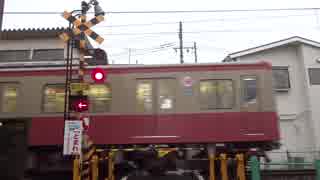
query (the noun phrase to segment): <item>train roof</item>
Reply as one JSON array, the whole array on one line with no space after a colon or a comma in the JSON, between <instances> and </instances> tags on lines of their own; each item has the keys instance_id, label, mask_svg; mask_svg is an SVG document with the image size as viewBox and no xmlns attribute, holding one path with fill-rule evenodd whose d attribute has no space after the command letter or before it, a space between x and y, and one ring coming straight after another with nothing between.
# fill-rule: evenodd
<instances>
[{"instance_id":1,"label":"train roof","mask_svg":"<svg viewBox=\"0 0 320 180\"><path fill-rule=\"evenodd\" d=\"M110 73L146 73L169 72L180 72L203 71L210 71L243 70L271 70L271 64L267 62L262 61L253 63L243 62L231 62L215 63L181 64L170 64L148 65L130 65L122 64L124 65L116 64L105 65L93 66L88 66L85 68L89 70L94 68L99 67L104 69ZM37 66L26 63L22 66L16 66L12 63L0 63L0 73L15 76L15 74L20 75L44 74L48 75L53 74L63 74L65 71L65 66L61 65L55 67L53 66L48 67L42 66ZM76 64L74 68L76 70L78 65Z\"/></svg>"}]
</instances>

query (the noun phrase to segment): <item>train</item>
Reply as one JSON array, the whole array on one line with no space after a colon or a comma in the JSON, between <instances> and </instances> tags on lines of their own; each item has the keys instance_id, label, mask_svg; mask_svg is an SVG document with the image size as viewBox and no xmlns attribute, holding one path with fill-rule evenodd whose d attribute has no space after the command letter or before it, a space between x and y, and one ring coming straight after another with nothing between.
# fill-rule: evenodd
<instances>
[{"instance_id":1,"label":"train","mask_svg":"<svg viewBox=\"0 0 320 180\"><path fill-rule=\"evenodd\" d=\"M153 145L187 148L205 148L209 145L213 145L221 152L247 151L251 149L259 149L265 151L276 149L279 145L280 136L278 116L272 88L272 65L266 62L250 63L234 63L173 64L169 65L112 65L98 66L106 71L106 80L102 83L95 83L90 76L90 73L96 66L87 66L86 71L85 81L90 83L90 87L86 92L90 98L89 110L86 114L90 119L88 134L96 146L102 149L107 148L119 149L123 148L142 147ZM2 101L0 119L25 119L27 123L27 142L28 148L34 151L41 149L60 149L63 144L64 118L65 67L40 67L36 68L0 68L0 84L2 93L8 96L2 96ZM74 77L78 71L74 69Z\"/></svg>"}]
</instances>

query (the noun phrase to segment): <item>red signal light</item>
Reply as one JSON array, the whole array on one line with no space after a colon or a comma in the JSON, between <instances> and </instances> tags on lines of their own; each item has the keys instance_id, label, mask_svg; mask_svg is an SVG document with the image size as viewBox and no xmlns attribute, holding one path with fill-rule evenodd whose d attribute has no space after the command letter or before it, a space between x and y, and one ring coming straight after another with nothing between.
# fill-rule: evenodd
<instances>
[{"instance_id":1,"label":"red signal light","mask_svg":"<svg viewBox=\"0 0 320 180\"><path fill-rule=\"evenodd\" d=\"M78 112L80 112L87 111L89 106L88 103L89 102L85 99L80 99L77 101L75 101L75 106L76 106L75 110Z\"/></svg>"},{"instance_id":2,"label":"red signal light","mask_svg":"<svg viewBox=\"0 0 320 180\"><path fill-rule=\"evenodd\" d=\"M89 103L88 98L87 96L75 95L76 96L71 96L69 97L70 103L70 110L72 110L76 112L79 112L88 111L89 107Z\"/></svg>"},{"instance_id":3,"label":"red signal light","mask_svg":"<svg viewBox=\"0 0 320 180\"><path fill-rule=\"evenodd\" d=\"M88 107L88 104L85 102L81 102L83 101L79 102L78 103L77 105L79 109L83 109Z\"/></svg>"},{"instance_id":4,"label":"red signal light","mask_svg":"<svg viewBox=\"0 0 320 180\"><path fill-rule=\"evenodd\" d=\"M91 76L93 80L97 83L101 83L104 82L105 78L106 79L104 70L101 68L96 68L92 70Z\"/></svg>"}]
</instances>

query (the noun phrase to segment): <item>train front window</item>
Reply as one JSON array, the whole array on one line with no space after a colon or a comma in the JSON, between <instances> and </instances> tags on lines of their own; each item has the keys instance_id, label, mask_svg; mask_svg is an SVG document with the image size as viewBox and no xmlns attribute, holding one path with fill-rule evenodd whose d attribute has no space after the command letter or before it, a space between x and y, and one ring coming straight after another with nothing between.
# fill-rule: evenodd
<instances>
[{"instance_id":1,"label":"train front window","mask_svg":"<svg viewBox=\"0 0 320 180\"><path fill-rule=\"evenodd\" d=\"M256 103L257 95L257 82L256 77L252 76L253 77L246 77L242 78L242 82L243 88L242 86L243 92L243 103Z\"/></svg>"},{"instance_id":2,"label":"train front window","mask_svg":"<svg viewBox=\"0 0 320 180\"><path fill-rule=\"evenodd\" d=\"M2 85L1 86L1 90L2 94L1 99L2 97L2 105L1 112L9 113L12 112L16 112L17 110L17 93L18 89L17 84L4 84Z\"/></svg>"},{"instance_id":3,"label":"train front window","mask_svg":"<svg viewBox=\"0 0 320 180\"><path fill-rule=\"evenodd\" d=\"M109 112L111 107L111 90L110 86L106 85L90 85L89 95L90 99L90 107L91 107L90 111L93 112Z\"/></svg>"},{"instance_id":4,"label":"train front window","mask_svg":"<svg viewBox=\"0 0 320 180\"><path fill-rule=\"evenodd\" d=\"M150 80L138 80L137 86L136 89L136 96L138 112L152 112L153 108L152 93L152 81Z\"/></svg>"},{"instance_id":5,"label":"train front window","mask_svg":"<svg viewBox=\"0 0 320 180\"><path fill-rule=\"evenodd\" d=\"M204 80L200 81L200 103L201 109L229 109L233 107L234 103L234 95L233 84L232 80Z\"/></svg>"},{"instance_id":6,"label":"train front window","mask_svg":"<svg viewBox=\"0 0 320 180\"><path fill-rule=\"evenodd\" d=\"M65 90L64 85L48 85L45 87L44 94L44 112L63 112L64 110L64 98Z\"/></svg>"}]
</instances>

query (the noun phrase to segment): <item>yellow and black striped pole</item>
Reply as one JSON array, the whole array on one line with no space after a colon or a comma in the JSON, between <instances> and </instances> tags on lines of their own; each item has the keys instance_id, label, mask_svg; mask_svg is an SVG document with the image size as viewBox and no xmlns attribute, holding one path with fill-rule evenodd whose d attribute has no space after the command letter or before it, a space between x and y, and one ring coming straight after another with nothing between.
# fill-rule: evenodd
<instances>
[{"instance_id":1,"label":"yellow and black striped pole","mask_svg":"<svg viewBox=\"0 0 320 180\"><path fill-rule=\"evenodd\" d=\"M223 153L224 154L220 154L220 161L221 165L220 169L221 173L221 179L224 180L228 180L227 164L227 155Z\"/></svg>"},{"instance_id":2,"label":"yellow and black striped pole","mask_svg":"<svg viewBox=\"0 0 320 180\"><path fill-rule=\"evenodd\" d=\"M76 157L73 162L73 180L80 180L80 160L79 156L76 156Z\"/></svg>"},{"instance_id":3,"label":"yellow and black striped pole","mask_svg":"<svg viewBox=\"0 0 320 180\"><path fill-rule=\"evenodd\" d=\"M108 159L108 180L114 180L114 152L112 150L109 152Z\"/></svg>"},{"instance_id":4,"label":"yellow and black striped pole","mask_svg":"<svg viewBox=\"0 0 320 180\"><path fill-rule=\"evenodd\" d=\"M99 23L104 20L104 15L99 15L90 20L91 21L86 22L86 14L90 7L90 5L84 1L82 1L82 8L80 18L80 20L71 14L76 11L73 11L70 13L66 11L61 15L70 23L76 27L71 31L64 32L58 36L65 42L67 42L76 35L79 35L79 61L78 78L80 84L84 84L85 78L84 79L85 73L85 64L86 66L85 57L86 41L85 37L87 35L100 44L105 40L96 33L89 28ZM91 160L96 151L96 149L89 137L86 131L84 129L83 133L83 144L80 156L75 157L78 158L74 162L74 180L77 180L77 176L81 177L81 180L91 180L90 176L95 175L90 169L91 167ZM81 112L77 112L73 115L75 115L75 119L83 121L83 115ZM78 95L84 95L84 91L82 88L78 93ZM78 167L80 170L80 172L77 171Z\"/></svg>"},{"instance_id":5,"label":"yellow and black striped pole","mask_svg":"<svg viewBox=\"0 0 320 180\"><path fill-rule=\"evenodd\" d=\"M245 172L245 159L243 154L238 154L236 155L237 165L237 179L240 180L244 180L246 179Z\"/></svg>"}]
</instances>

